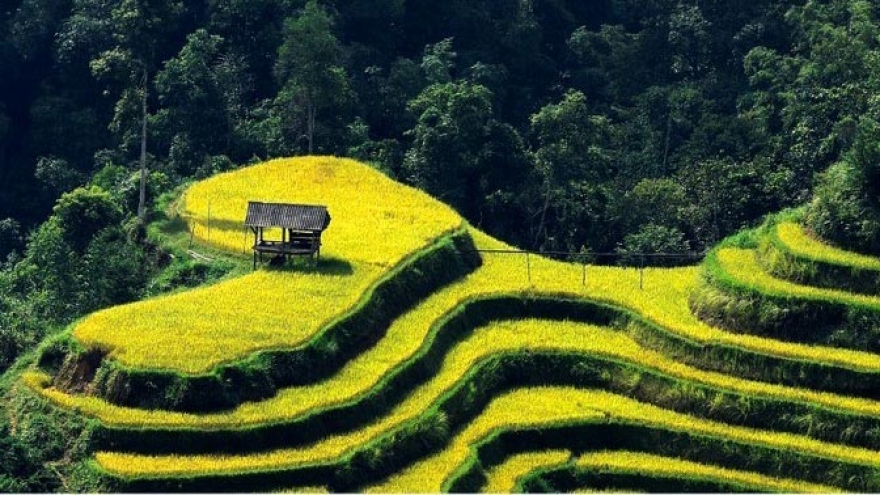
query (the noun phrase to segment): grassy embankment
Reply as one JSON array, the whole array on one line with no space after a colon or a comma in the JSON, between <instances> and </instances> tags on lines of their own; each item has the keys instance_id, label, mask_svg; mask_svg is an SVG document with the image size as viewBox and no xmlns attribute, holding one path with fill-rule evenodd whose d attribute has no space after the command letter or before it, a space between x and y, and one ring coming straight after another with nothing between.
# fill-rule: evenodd
<instances>
[{"instance_id":1,"label":"grassy embankment","mask_svg":"<svg viewBox=\"0 0 880 495\"><path fill-rule=\"evenodd\" d=\"M585 282L581 267L533 257L528 268L523 258L486 254L481 267L448 284L436 284L428 295L400 311L377 341L341 364L337 373L311 383L283 388L273 397L208 414L120 407L98 398L65 393L50 386L49 376L34 372L25 377L30 385L56 404L96 419L104 430L134 446L147 435L184 441L165 445L141 443L141 454L104 451L97 454L91 468L125 487L198 489L225 486L319 486L361 489L386 477L389 490L434 490L451 481L466 462L472 446L492 430L517 425L490 413L511 386L531 404L549 404L530 428L553 430L561 422L580 428L612 423L635 436L646 427L659 445L638 445L660 455L693 456L708 446L728 449L728 461L757 468L756 459L772 459L779 472L751 472L736 480L743 486L817 491L816 485L770 484L762 476L788 476L855 489L873 488L870 479L854 481L844 475L875 473L874 453L856 445L872 445L879 409L873 400L837 395L834 377L846 377L841 390L859 390L859 378L875 379L880 363L877 355L856 350L811 346L729 331L702 323L688 309L688 298L699 282L699 268L649 269L641 275L635 270L588 266ZM334 255L330 233L340 222L341 203L330 209L335 219L326 239L327 254L339 264L386 270L394 264L377 258L394 252L404 259L457 225L454 220L415 237L412 245L382 247L381 255L353 254L373 239L362 234L376 230L353 229ZM178 372L200 371L261 348L228 344L222 358L171 351L162 356L138 358L137 344L86 339L74 329L74 336L81 344L110 350L109 360L125 360L130 367L155 366L153 359L173 361ZM199 197L187 192L187 210L196 211L209 200L211 216L227 226L239 225L245 207L227 207L206 198L236 198L236 192L264 187L256 177L252 182L215 182ZM332 173L317 165L299 190L313 190L359 205L364 203L358 181L345 182L350 170L364 167L346 163ZM771 385L729 374L756 364L783 363L783 370L809 371L783 381L793 386ZM315 301L321 309L298 320L302 332L274 347L295 345L319 333L339 310L327 301ZM192 214L196 238L233 250L241 248L243 236L233 228L215 230ZM788 298L814 295L812 290L752 274L742 285L778 290ZM222 435L262 441L208 452L188 453L201 440ZM357 288L341 282L339 287L313 293L310 297L354 304ZM707 262L726 261L729 273L753 268L731 248ZM340 427L327 426L321 438L302 437L303 425L327 424L343 416L353 418ZM707 481L717 476L691 466L675 474L656 472L657 476ZM559 394L583 394L592 401L588 409L569 410ZM818 301L849 304L864 296L820 292ZM469 227L477 248L505 248L503 244ZM613 392L543 388L586 382ZM154 320L173 327L199 317L184 312L180 319ZM795 410L788 421L765 421L774 411ZM141 318L138 304L117 310L132 320ZM292 444L286 448L265 439L280 431ZM431 471L437 481L419 485L405 483ZM95 336L114 332L114 324L97 321ZM429 199L422 213L428 220L441 217ZM836 465L834 476L814 477L804 465L817 472ZM772 372L751 371L747 377L771 380ZM296 284L291 272L257 272L274 275ZM213 332L213 325L205 325L193 342ZM380 239L406 244L393 231ZM409 208L399 217L420 224ZM253 287L256 295L273 287L269 283ZM262 200L289 200L269 193ZM712 354L725 356L725 362L712 362ZM235 279L242 292L251 285ZM762 425L776 431L758 430L748 425ZM515 321L532 315L544 320ZM349 276L366 280L354 268ZM566 317L583 323L558 323ZM540 363L550 366L542 378ZM496 319L509 321L479 327ZM634 402L625 395L657 405ZM677 448L663 452L665 443ZM322 198L302 202L329 202Z\"/></svg>"}]
</instances>

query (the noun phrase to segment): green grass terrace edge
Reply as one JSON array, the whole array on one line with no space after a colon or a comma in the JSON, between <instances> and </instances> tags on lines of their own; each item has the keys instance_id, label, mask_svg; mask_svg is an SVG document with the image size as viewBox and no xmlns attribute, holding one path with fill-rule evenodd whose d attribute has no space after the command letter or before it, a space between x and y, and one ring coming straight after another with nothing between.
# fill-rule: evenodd
<instances>
[{"instance_id":1,"label":"green grass terrace edge","mask_svg":"<svg viewBox=\"0 0 880 495\"><path fill-rule=\"evenodd\" d=\"M859 261L866 256L839 250L830 246L820 245L824 249L837 251L837 256L829 257L818 256L797 248L803 246L791 246L780 238L779 231L783 224L774 225L762 238L758 247L758 259L766 271L774 276L800 284L830 289L842 290L877 296L880 290L880 261L872 265ZM801 225L792 222L790 228L804 229ZM820 241L810 240L818 245Z\"/></svg>"},{"instance_id":2,"label":"green grass terrace edge","mask_svg":"<svg viewBox=\"0 0 880 495\"><path fill-rule=\"evenodd\" d=\"M752 473L825 485L832 485L853 491L860 491L878 483L877 474L879 468L846 463L783 449L778 450L754 444L741 443L702 434L693 434L686 431L658 428L611 416L602 423L586 421L564 421L528 427L497 428L472 446L468 459L444 483L444 490L452 492L475 492L485 485L487 471L513 455L530 451L567 449L575 456L598 451L627 451L674 457L706 465L722 466ZM680 477L686 481L702 481L706 479L700 476L692 478ZM757 486L739 486L752 492ZM566 467L576 468L575 463L565 463ZM651 472L643 472L646 478L652 479ZM848 476L864 477L864 479L847 479ZM578 487L556 487L564 490Z\"/></svg>"},{"instance_id":3,"label":"green grass terrace edge","mask_svg":"<svg viewBox=\"0 0 880 495\"><path fill-rule=\"evenodd\" d=\"M734 371L761 369L799 379L795 385L807 384L835 391L839 388L859 389L873 382L876 388L880 382L880 375L854 372L807 362L763 361L755 355L737 365L736 350L723 348L689 347L661 329L642 320L635 314L615 307L586 300L513 295L471 299L461 303L433 324L425 341L416 353L390 370L377 385L347 401L311 411L299 417L274 421L238 429L205 429L181 427L134 427L99 424L95 435L96 449L150 453L205 453L229 451L231 445L244 446L248 452L305 444L330 434L352 431L386 414L420 383L438 372L446 355L453 346L467 338L475 329L492 321L531 318L576 321L608 326L613 325L629 334L638 342L661 347L676 346L677 354L717 365L725 360ZM755 426L772 424L781 431L805 433L805 426L824 425L815 432L823 439L834 439L838 435L845 436L850 444L880 448L880 424L877 419L812 404L771 397L756 397L672 377L650 368L604 356L580 354L585 363L591 359L607 363L611 376L596 384L639 399L681 411L697 410L701 416L750 426L742 411L744 403L767 413ZM781 376L757 376L777 382ZM852 386L836 388L835 383ZM644 382L651 386L635 387ZM664 395L652 396L649 391Z\"/></svg>"},{"instance_id":4,"label":"green grass terrace edge","mask_svg":"<svg viewBox=\"0 0 880 495\"><path fill-rule=\"evenodd\" d=\"M478 400L469 390L455 387L434 408L398 429L352 451L337 461L266 470L229 471L180 476L125 477L106 472L95 460L88 464L93 476L101 479L104 484L120 491L152 492L157 491L268 491L280 486L323 485L333 491L354 492L385 479L399 470L443 448L461 428L476 417L490 400ZM517 437L507 443L535 448L567 448L584 451L592 448L629 450L676 457L713 464L733 466L758 473L838 486L851 491L877 491L880 486L880 467L838 460L801 452L712 435L700 434L609 417L599 423L592 421L564 423L553 428L545 425L515 430ZM501 391L511 388L499 382L497 389Z\"/></svg>"},{"instance_id":5,"label":"green grass terrace edge","mask_svg":"<svg viewBox=\"0 0 880 495\"><path fill-rule=\"evenodd\" d=\"M842 296L835 299L822 297L818 295L794 294L752 285L740 280L726 270L719 258L719 252L727 247L723 245L709 252L704 261L701 281L692 293L689 302L693 313L707 323L735 332L758 335L786 341L851 349L876 353L880 351L880 306L856 301L848 301Z\"/></svg>"},{"instance_id":6,"label":"green grass terrace edge","mask_svg":"<svg viewBox=\"0 0 880 495\"><path fill-rule=\"evenodd\" d=\"M279 388L315 382L333 375L348 361L373 345L382 337L392 321L430 293L470 273L481 265L466 226L455 231L442 235L427 247L409 256L383 276L366 291L354 308L329 323L305 344L289 349L269 349L256 352L244 359L223 365L206 374L192 375L172 371L127 368L112 360L104 359L102 351L64 344L45 350L39 366L57 377L56 382L80 383L89 380L88 391L113 404L131 407L200 412L228 409L244 402L264 399L273 396Z\"/></svg>"},{"instance_id":7,"label":"green grass terrace edge","mask_svg":"<svg viewBox=\"0 0 880 495\"><path fill-rule=\"evenodd\" d=\"M563 465L541 467L526 474L518 480L514 489L514 493L569 493L586 488L597 490L609 490L630 492L661 493L777 493L761 485L757 481L752 484L727 480L717 477L700 476L686 477L663 473L655 473L649 470L636 471L611 467L597 468L577 466L573 462Z\"/></svg>"},{"instance_id":8,"label":"green grass terrace edge","mask_svg":"<svg viewBox=\"0 0 880 495\"><path fill-rule=\"evenodd\" d=\"M36 363L41 350L63 336L59 332L48 336L35 348L18 357L12 366L5 371L0 379L0 396L4 401L3 406L6 419L21 431L39 432L31 436L30 442L54 443L52 449L65 449L64 461L53 463L51 468L59 477L64 479L64 485L58 485L57 490L80 492L112 491L110 487L102 484L106 478L95 475L93 470L88 469L88 458L93 434L98 425L93 419L86 418L74 411L60 407L44 397L37 394L21 380L22 375Z\"/></svg>"},{"instance_id":9,"label":"green grass terrace edge","mask_svg":"<svg viewBox=\"0 0 880 495\"><path fill-rule=\"evenodd\" d=\"M685 475L650 471L650 467L639 467L637 471L630 467L602 465L583 465L570 452L559 450L570 456L565 460L557 460L531 465L515 479L511 493L571 493L581 488L624 490L631 492L660 493L700 493L757 492L772 493L781 491L770 488L760 479L749 480L753 477L765 477L755 473L737 470L742 480L736 481L725 478L720 474ZM513 452L525 448L519 445L503 445L517 435L509 431L495 431L472 446L468 461L446 480L441 491L451 493L486 493L491 471L517 454L525 454L537 451L527 448L521 452ZM627 450L600 450L600 454L633 454ZM820 485L814 488L834 490L830 487ZM697 464L713 468L702 461ZM590 455L593 451L579 453ZM679 459L667 458L674 461Z\"/></svg>"}]
</instances>

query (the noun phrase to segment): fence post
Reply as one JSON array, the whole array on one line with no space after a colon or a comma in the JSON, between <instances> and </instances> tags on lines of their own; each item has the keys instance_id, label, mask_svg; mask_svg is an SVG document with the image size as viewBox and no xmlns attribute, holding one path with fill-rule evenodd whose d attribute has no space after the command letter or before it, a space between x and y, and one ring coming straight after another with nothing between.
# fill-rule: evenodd
<instances>
[{"instance_id":1,"label":"fence post","mask_svg":"<svg viewBox=\"0 0 880 495\"><path fill-rule=\"evenodd\" d=\"M643 290L644 286L644 267L645 263L644 256L642 256L640 260L639 273L639 286L640 290Z\"/></svg>"},{"instance_id":2,"label":"fence post","mask_svg":"<svg viewBox=\"0 0 880 495\"><path fill-rule=\"evenodd\" d=\"M189 223L191 222L186 222L190 235L189 245L189 249L192 249L194 240L195 224L195 222Z\"/></svg>"},{"instance_id":3,"label":"fence post","mask_svg":"<svg viewBox=\"0 0 880 495\"><path fill-rule=\"evenodd\" d=\"M583 263L582 264L582 286L586 287L586 262L585 262Z\"/></svg>"},{"instance_id":4,"label":"fence post","mask_svg":"<svg viewBox=\"0 0 880 495\"><path fill-rule=\"evenodd\" d=\"M527 265L528 279L528 283L531 288L532 285L531 269L530 262L530 253L526 252Z\"/></svg>"},{"instance_id":5,"label":"fence post","mask_svg":"<svg viewBox=\"0 0 880 495\"><path fill-rule=\"evenodd\" d=\"M210 244L211 240L211 201L210 199L208 203L207 216L207 240Z\"/></svg>"}]
</instances>

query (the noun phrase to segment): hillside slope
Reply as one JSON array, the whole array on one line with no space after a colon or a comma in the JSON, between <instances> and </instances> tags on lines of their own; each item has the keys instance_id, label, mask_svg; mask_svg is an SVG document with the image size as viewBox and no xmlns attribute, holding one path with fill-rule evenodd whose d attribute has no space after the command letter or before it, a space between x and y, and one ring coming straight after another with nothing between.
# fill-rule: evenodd
<instances>
[{"instance_id":1,"label":"hillside slope","mask_svg":"<svg viewBox=\"0 0 880 495\"><path fill-rule=\"evenodd\" d=\"M77 472L92 488L129 491L233 491L306 490L407 492L476 491L494 487L563 490L590 488L638 490L767 491L880 491L880 356L857 342L871 341L880 298L849 287L819 288L779 278L765 241L775 228L754 233L748 242L722 244L701 267L640 270L568 264L535 256L501 253L510 247L465 224L449 208L354 161L308 157L265 164L199 183L186 192L184 214L199 241L242 252L244 206L248 199L328 204L334 219L325 239L327 258L314 267L298 263L282 269L267 269L211 287L109 310L83 320L45 350L39 366L26 373L20 389L91 421L87 460ZM823 264L846 265L847 254L824 245ZM861 257L857 265L868 271L875 265ZM805 243L800 237L779 235L791 243Z\"/></svg>"}]
</instances>

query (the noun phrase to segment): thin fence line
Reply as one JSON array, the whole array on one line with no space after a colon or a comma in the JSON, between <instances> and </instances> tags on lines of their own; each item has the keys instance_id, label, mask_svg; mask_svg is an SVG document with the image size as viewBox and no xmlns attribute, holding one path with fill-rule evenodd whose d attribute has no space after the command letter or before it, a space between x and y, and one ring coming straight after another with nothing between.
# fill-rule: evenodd
<instances>
[{"instance_id":1,"label":"thin fence line","mask_svg":"<svg viewBox=\"0 0 880 495\"><path fill-rule=\"evenodd\" d=\"M516 255L525 256L525 265L527 278L529 286L533 286L531 256L535 255L550 258L569 257L562 261L582 266L581 285L586 288L588 275L587 266L604 266L596 261L600 258L613 258L618 261L618 265L603 265L607 266L619 266L635 268L638 272L639 276L638 284L639 290L644 290L645 280L644 271L646 267L646 259L658 259L692 261L705 259L706 253L597 253L589 252L533 251L509 249L467 249L463 251L474 253L487 254Z\"/></svg>"},{"instance_id":2,"label":"thin fence line","mask_svg":"<svg viewBox=\"0 0 880 495\"><path fill-rule=\"evenodd\" d=\"M704 253L652 253L630 252L572 252L550 251L506 250L508 249L474 249L465 251L472 252L492 254L507 254L534 255L548 257L563 256L575 258L611 257L648 258L696 259L703 259L707 255Z\"/></svg>"}]
</instances>

